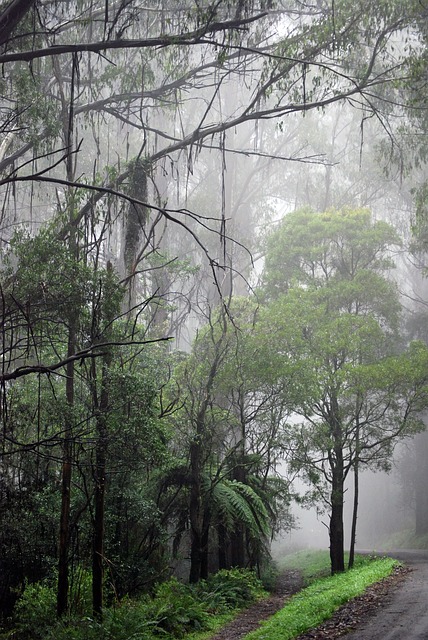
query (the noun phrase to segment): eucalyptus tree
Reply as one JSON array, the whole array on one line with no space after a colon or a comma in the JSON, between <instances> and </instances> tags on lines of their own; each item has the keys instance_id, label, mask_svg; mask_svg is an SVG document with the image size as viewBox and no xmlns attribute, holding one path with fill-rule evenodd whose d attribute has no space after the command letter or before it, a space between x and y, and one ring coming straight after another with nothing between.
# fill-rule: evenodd
<instances>
[{"instance_id":1,"label":"eucalyptus tree","mask_svg":"<svg viewBox=\"0 0 428 640\"><path fill-rule=\"evenodd\" d=\"M300 471L312 486L314 496L328 506L331 566L333 573L344 569L344 535L343 512L346 479L353 470L355 481L354 516L351 537L351 564L355 539L358 496L358 473L361 465L387 468L396 440L422 429L420 414L427 401L426 349L420 342L400 350L399 316L400 310L398 291L392 280L383 275L393 266L387 250L400 241L390 225L373 221L368 210L328 211L320 215L307 210L287 215L268 240L264 285L264 294L268 302L258 331L270 334L263 340L263 351L281 377L288 377L287 402L295 417L283 425L292 468Z\"/></svg>"},{"instance_id":2,"label":"eucalyptus tree","mask_svg":"<svg viewBox=\"0 0 428 640\"><path fill-rule=\"evenodd\" d=\"M377 113L385 95L380 89L400 77L406 52L398 60L393 55L391 38L411 27L424 12L419 3L382 2L379 6L364 0L350 6L348 2L320 3L303 11L299 3L280 3L267 7L262 3L169 4L134 1L61 3L54 0L15 0L1 6L0 21L2 84L0 168L3 197L1 228L2 249L6 248L17 224L28 227L37 268L25 267L24 255L11 255L2 286L2 383L4 432L8 430L7 398L11 387L20 378L32 375L62 375L67 388L67 416L76 411L76 363L100 360L108 369L110 338L101 343L96 329L108 263L118 276L113 288L125 287L121 310L114 313L115 325L125 313L127 324L120 343L145 341L138 332L152 328L154 304L172 303L171 279L156 278L180 254L174 245L170 256L158 247L171 225L191 235L198 263L202 257L208 262L217 289L229 263L225 248L231 241L226 209L220 202L207 217L186 207L184 186L205 155L219 150L226 159L231 152L224 137L243 125L287 118L291 114L320 109L344 100ZM75 435L68 423L62 431L63 455L59 599L59 614L67 607L67 576L71 474L72 465L70 445ZM101 384L91 406L99 415L97 489L100 501L103 493L103 413L107 401ZM35 277L34 287L17 296L17 283L22 276ZM228 106L223 92L240 88L239 99ZM68 300L60 317L55 310L56 298ZM221 241L210 246L203 235L207 231ZM45 223L49 224L48 251L43 250ZM102 335L109 333L112 321L105 314ZM56 290L57 274L62 274L65 292ZM56 249L64 258L65 270L55 258ZM157 186L163 174L165 190ZM176 193L176 208L169 204ZM50 345L48 350L39 349L41 343ZM94 382L88 372L85 383Z\"/></svg>"},{"instance_id":3,"label":"eucalyptus tree","mask_svg":"<svg viewBox=\"0 0 428 640\"><path fill-rule=\"evenodd\" d=\"M184 183L198 173L198 162L215 149L229 161L236 152L250 154L249 148L229 148L224 135L249 122L257 123L324 107L344 99L378 112L384 84L397 79L401 61L392 60L391 37L415 22L421 11L419 5L386 2L374 8L371 3L361 2L350 13L348 3L319 5L302 12L292 4L272 7L245 4L233 7L223 3L184 9L179 3L167 9L161 4L122 3L78 4L74 15L62 3L42 2L14 2L4 10L4 51L0 59L4 67L4 93L12 98L4 110L1 170L10 224L17 199L28 210L33 226L38 222L37 207L54 208L64 188L80 188L83 195L73 224L95 217L98 223L123 232L120 243L109 232L102 242L103 255L114 255L120 273L133 292L153 286L155 294L166 287L155 284L160 267L148 262L164 232L161 222L189 227L192 238L207 225L226 242L227 213L221 201L214 208L213 220L203 220L183 209ZM211 267L224 264L225 252L207 252L206 243L199 242L197 254L207 257ZM166 192L158 192L156 181L161 173L170 177ZM179 198L176 212L164 206L175 190ZM238 100L228 101L225 96L238 84L242 91ZM59 240L69 236L70 225L58 230ZM365 69L355 63L356 53L367 63ZM123 137L124 147L111 141ZM373 91L377 96L376 109L372 99ZM134 306L134 293L128 301Z\"/></svg>"},{"instance_id":4,"label":"eucalyptus tree","mask_svg":"<svg viewBox=\"0 0 428 640\"><path fill-rule=\"evenodd\" d=\"M277 430L278 422L271 419L277 409L278 399L265 375L261 375L253 365L256 346L249 340L258 306L248 299L231 300L227 314L222 308L212 314L195 339L191 354L184 359L173 375L181 407L171 418L176 434L178 454L184 456L182 465L175 472L175 485L181 483L181 509L177 518L177 542L189 523L190 528L190 582L207 577L209 557L214 549L218 549L218 559L212 560L211 566L223 568L233 566L259 566L267 556L270 537L281 528L290 527L288 482L277 474L276 469L280 449ZM169 482L174 483L172 474Z\"/></svg>"}]
</instances>

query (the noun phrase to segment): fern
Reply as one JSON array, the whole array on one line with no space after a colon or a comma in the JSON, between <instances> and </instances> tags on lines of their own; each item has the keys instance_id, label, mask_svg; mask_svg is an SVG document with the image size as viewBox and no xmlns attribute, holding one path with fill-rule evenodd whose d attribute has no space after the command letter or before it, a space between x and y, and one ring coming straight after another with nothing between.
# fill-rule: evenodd
<instances>
[{"instance_id":1,"label":"fern","mask_svg":"<svg viewBox=\"0 0 428 640\"><path fill-rule=\"evenodd\" d=\"M222 523L228 530L232 530L237 522L244 524L252 535L268 535L270 530L269 523L270 520L269 515L259 495L248 485L236 480L223 479L211 487L211 499Z\"/></svg>"}]
</instances>

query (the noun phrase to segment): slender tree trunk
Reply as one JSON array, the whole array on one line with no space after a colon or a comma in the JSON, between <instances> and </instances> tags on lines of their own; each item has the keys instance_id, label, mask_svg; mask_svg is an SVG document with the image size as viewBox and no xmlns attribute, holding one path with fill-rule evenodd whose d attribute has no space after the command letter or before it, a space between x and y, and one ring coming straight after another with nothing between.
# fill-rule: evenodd
<instances>
[{"instance_id":1,"label":"slender tree trunk","mask_svg":"<svg viewBox=\"0 0 428 640\"><path fill-rule=\"evenodd\" d=\"M201 554L200 575L200 579L204 580L208 578L209 568L209 541L210 519L210 513L208 509L204 515L203 529L201 539Z\"/></svg>"},{"instance_id":2,"label":"slender tree trunk","mask_svg":"<svg viewBox=\"0 0 428 640\"><path fill-rule=\"evenodd\" d=\"M330 544L331 574L333 574L344 571L344 528L343 521L344 499L344 469L342 443L342 434L340 421L337 417L338 413L337 401L333 397L332 404L332 411L335 416L333 426L332 433L334 440L334 449L331 455L330 461L332 476L331 507L330 524L329 528Z\"/></svg>"},{"instance_id":3,"label":"slender tree trunk","mask_svg":"<svg viewBox=\"0 0 428 640\"><path fill-rule=\"evenodd\" d=\"M108 403L108 395L106 377L107 373L106 371L107 365L104 365L100 406L97 418L97 433L96 456L94 510L93 549L92 566L92 582L93 612L95 617L101 618L103 605L103 585L104 541L105 501L106 473L107 436L106 413Z\"/></svg>"},{"instance_id":4,"label":"slender tree trunk","mask_svg":"<svg viewBox=\"0 0 428 640\"><path fill-rule=\"evenodd\" d=\"M195 583L202 579L208 578L208 556L209 544L210 514L209 510L204 509L200 480L200 475L197 479L196 475L191 489L190 510L191 536L191 552L190 556L191 562L189 577L189 583Z\"/></svg>"},{"instance_id":5,"label":"slender tree trunk","mask_svg":"<svg viewBox=\"0 0 428 640\"><path fill-rule=\"evenodd\" d=\"M74 385L74 362L68 362L66 369L66 397L68 408L64 433L62 460L61 501L60 528L58 558L57 613L60 618L67 610L68 606L69 577L68 556L70 530L70 501L72 472ZM74 83L76 68L76 61L73 57L72 78L69 103L67 102L63 89L61 73L56 59L55 64L55 72L60 89L63 124L63 132L65 144L68 150L68 155L66 159L66 168L67 178L70 182L74 179L72 150L74 123ZM77 234L75 224L75 201L74 192L70 188L67 199L68 217L70 225L69 240L69 251L75 265L77 266L79 250ZM68 332L67 357L76 354L78 317L78 306L71 301L68 320ZM70 273L71 282L74 274Z\"/></svg>"},{"instance_id":6,"label":"slender tree trunk","mask_svg":"<svg viewBox=\"0 0 428 640\"><path fill-rule=\"evenodd\" d=\"M191 531L191 545L190 562L191 560L189 579L189 583L195 583L199 581L201 573L202 526L202 502L201 479L201 448L199 430L194 441L191 445L190 454L191 477L192 479L191 483L189 509L189 515Z\"/></svg>"},{"instance_id":7,"label":"slender tree trunk","mask_svg":"<svg viewBox=\"0 0 428 640\"><path fill-rule=\"evenodd\" d=\"M238 567L242 568L246 566L246 533L245 526L241 523L237 522L235 526L234 530L231 536L231 562L233 567ZM247 479L247 472L245 464L246 446L246 439L245 420L242 413L240 417L240 440L238 450L238 457L235 469L233 475L234 479L241 483L245 484Z\"/></svg>"},{"instance_id":8,"label":"slender tree trunk","mask_svg":"<svg viewBox=\"0 0 428 640\"><path fill-rule=\"evenodd\" d=\"M351 535L349 556L348 567L350 569L354 566L355 554L356 535L357 519L358 510L359 492L359 471L358 462L356 462L354 468L354 493L353 510L351 530Z\"/></svg>"},{"instance_id":9,"label":"slender tree trunk","mask_svg":"<svg viewBox=\"0 0 428 640\"><path fill-rule=\"evenodd\" d=\"M343 507L344 503L343 496L343 479L338 475L334 474L333 485L331 496L331 510L329 531L330 543L331 574L333 574L344 571L344 538L343 515Z\"/></svg>"},{"instance_id":10,"label":"slender tree trunk","mask_svg":"<svg viewBox=\"0 0 428 640\"><path fill-rule=\"evenodd\" d=\"M339 407L336 395L333 393L331 397L331 402L329 410L331 417L331 434L334 442L333 449L329 454L330 466L332 477L331 504L331 510L329 531L330 543L331 574L345 571L344 560L344 528L343 521L344 499L344 470L342 432Z\"/></svg>"},{"instance_id":11,"label":"slender tree trunk","mask_svg":"<svg viewBox=\"0 0 428 640\"><path fill-rule=\"evenodd\" d=\"M108 441L108 431L107 418L109 407L109 370L112 359L111 349L107 349L106 353L103 357L102 366L101 387L99 403L96 392L96 363L93 364L95 374L94 379L94 405L96 409L96 426L97 432L95 478L94 515L92 570L92 581L93 613L99 620L102 616L103 603L104 555L105 513L106 472ZM103 315L106 327L111 327L114 319L114 309L110 299L115 287L112 267L109 261L107 267L107 279L104 294L104 309L108 309ZM108 339L109 335L103 334L103 340Z\"/></svg>"},{"instance_id":12,"label":"slender tree trunk","mask_svg":"<svg viewBox=\"0 0 428 640\"><path fill-rule=\"evenodd\" d=\"M356 432L356 444L355 442L356 449L354 465L354 491L353 510L351 530L350 548L348 566L349 569L354 566L356 537L357 520L359 497L359 450L360 446L359 439L359 426L357 423Z\"/></svg>"},{"instance_id":13,"label":"slender tree trunk","mask_svg":"<svg viewBox=\"0 0 428 640\"><path fill-rule=\"evenodd\" d=\"M191 532L191 550L190 557L191 563L189 577L189 582L194 583L199 581L203 573L207 571L207 559L209 532L209 507L206 503L207 497L203 492L202 481L203 464L207 457L208 442L209 440L206 427L206 416L210 404L212 388L218 371L219 364L223 356L222 346L225 333L215 345L215 355L211 364L205 390L205 396L201 402L196 418L196 432L190 447L190 473L191 479L189 509L189 516Z\"/></svg>"},{"instance_id":14,"label":"slender tree trunk","mask_svg":"<svg viewBox=\"0 0 428 640\"><path fill-rule=\"evenodd\" d=\"M73 417L72 412L74 404L74 362L69 362L66 368L66 397L68 408L65 425L62 458L61 499L60 528L58 558L57 615L62 616L68 609L69 571L68 567L69 561L68 555L70 530L70 510L72 467L73 441ZM76 326L77 320L74 312L70 317L70 323L68 337L67 355L72 356L76 351Z\"/></svg>"},{"instance_id":15,"label":"slender tree trunk","mask_svg":"<svg viewBox=\"0 0 428 640\"><path fill-rule=\"evenodd\" d=\"M59 538L58 561L57 607L57 614L60 618L67 611L68 603L69 574L68 569L68 557L70 514L70 492L72 472L72 441L69 427L68 426L63 443L62 464L61 495L60 532Z\"/></svg>"}]
</instances>

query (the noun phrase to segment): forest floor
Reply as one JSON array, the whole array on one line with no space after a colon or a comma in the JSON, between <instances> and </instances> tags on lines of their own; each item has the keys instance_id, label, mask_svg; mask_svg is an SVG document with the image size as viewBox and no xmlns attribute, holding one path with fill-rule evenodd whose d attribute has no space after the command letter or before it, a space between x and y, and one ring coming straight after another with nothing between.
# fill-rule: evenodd
<instances>
[{"instance_id":1,"label":"forest floor","mask_svg":"<svg viewBox=\"0 0 428 640\"><path fill-rule=\"evenodd\" d=\"M411 640L413 638L427 638L428 636L411 635L410 630L414 618L406 598L401 607L394 602L394 597L402 592L406 593L405 585L411 580L412 571L418 571L421 567L412 562L410 556L404 561L410 560L414 567L404 566L398 567L391 576L369 587L362 596L356 598L339 608L331 618L321 625L299 636L297 640L334 640L348 633L347 640L357 639L364 640L366 636L359 633L355 637L352 631L366 625L371 625L367 632L367 638L373 640L378 637L375 633L379 631L379 638L387 639L386 631L391 629L392 616L388 610L388 606L395 607L397 615L403 616L404 611L409 610L409 623L406 628L406 636L400 635L403 631L403 625L399 623L398 635L391 635L391 638ZM303 587L303 581L299 572L294 570L287 570L279 576L275 591L271 596L252 605L213 636L210 640L239 640L251 631L257 629L261 622L271 616L283 607L287 599Z\"/></svg>"}]
</instances>

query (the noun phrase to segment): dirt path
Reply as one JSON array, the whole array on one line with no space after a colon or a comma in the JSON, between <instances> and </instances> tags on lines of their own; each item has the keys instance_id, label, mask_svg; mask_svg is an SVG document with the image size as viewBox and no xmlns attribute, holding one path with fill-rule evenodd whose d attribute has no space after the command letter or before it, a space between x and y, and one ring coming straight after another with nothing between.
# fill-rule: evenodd
<instances>
[{"instance_id":1,"label":"dirt path","mask_svg":"<svg viewBox=\"0 0 428 640\"><path fill-rule=\"evenodd\" d=\"M346 640L428 640L428 551L408 550L387 553L406 564L406 567L397 569L391 576L368 588L364 594L341 607L332 618L315 629L311 629L296 640L335 640L346 636ZM281 575L275 593L265 600L254 604L221 630L211 640L239 640L251 631L256 629L261 621L271 616L283 606L286 599L302 587L302 581L298 571L288 571Z\"/></svg>"},{"instance_id":2,"label":"dirt path","mask_svg":"<svg viewBox=\"0 0 428 640\"><path fill-rule=\"evenodd\" d=\"M272 595L265 599L255 603L228 624L210 640L238 640L242 638L251 631L256 630L261 621L270 617L284 606L285 601L292 595L300 590L303 586L303 582L299 571L289 570L280 575L277 582L275 591Z\"/></svg>"}]
</instances>

